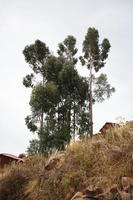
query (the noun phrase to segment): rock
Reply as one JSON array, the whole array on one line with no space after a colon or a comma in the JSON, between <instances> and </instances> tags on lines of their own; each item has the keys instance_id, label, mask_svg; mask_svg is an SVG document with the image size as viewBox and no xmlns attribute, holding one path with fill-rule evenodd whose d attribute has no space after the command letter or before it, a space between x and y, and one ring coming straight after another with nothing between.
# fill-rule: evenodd
<instances>
[{"instance_id":1,"label":"rock","mask_svg":"<svg viewBox=\"0 0 133 200\"><path fill-rule=\"evenodd\" d=\"M110 188L110 192L113 194L117 194L118 192L118 188L117 184L115 184Z\"/></svg>"},{"instance_id":2,"label":"rock","mask_svg":"<svg viewBox=\"0 0 133 200\"><path fill-rule=\"evenodd\" d=\"M103 191L102 188L98 187L88 186L90 187L87 187L83 193L77 192L79 193L75 193L77 194L71 199L74 200L72 199L79 200L98 200L98 197L95 196L104 192Z\"/></svg>"},{"instance_id":3,"label":"rock","mask_svg":"<svg viewBox=\"0 0 133 200\"><path fill-rule=\"evenodd\" d=\"M71 200L98 200L98 198L97 197L93 197L91 196L85 195L81 192L77 192L72 198Z\"/></svg>"},{"instance_id":4,"label":"rock","mask_svg":"<svg viewBox=\"0 0 133 200\"><path fill-rule=\"evenodd\" d=\"M124 191L120 191L122 192L119 192L121 200L133 200L131 198L131 194Z\"/></svg>"},{"instance_id":5,"label":"rock","mask_svg":"<svg viewBox=\"0 0 133 200\"><path fill-rule=\"evenodd\" d=\"M111 145L109 149L106 150L106 154L107 158L109 161L110 162L112 162L120 159L123 155L123 153L120 147L115 146Z\"/></svg>"},{"instance_id":6,"label":"rock","mask_svg":"<svg viewBox=\"0 0 133 200\"><path fill-rule=\"evenodd\" d=\"M115 184L103 191L104 190L100 187L94 187L91 185L84 190L84 192L77 192L73 197L71 200L133 200L133 190L132 179L127 177L122 177L122 186L123 190L122 191L118 191L118 187L117 184Z\"/></svg>"},{"instance_id":7,"label":"rock","mask_svg":"<svg viewBox=\"0 0 133 200\"><path fill-rule=\"evenodd\" d=\"M103 192L102 188L98 187L95 187L95 188L91 186L90 185L87 189L86 187L85 194L88 196L93 196L94 197L99 194L103 193Z\"/></svg>"},{"instance_id":8,"label":"rock","mask_svg":"<svg viewBox=\"0 0 133 200\"><path fill-rule=\"evenodd\" d=\"M55 158L51 160L50 160L48 164L45 165L45 169L48 170L49 170L53 169L60 160L61 159Z\"/></svg>"},{"instance_id":9,"label":"rock","mask_svg":"<svg viewBox=\"0 0 133 200\"><path fill-rule=\"evenodd\" d=\"M71 200L82 200L83 199L82 196L83 198L83 193L81 192L77 192L72 198Z\"/></svg>"},{"instance_id":10,"label":"rock","mask_svg":"<svg viewBox=\"0 0 133 200\"><path fill-rule=\"evenodd\" d=\"M96 196L96 198L97 196L99 200L118 200L118 189L117 184L115 184L110 188L109 188L103 193Z\"/></svg>"},{"instance_id":11,"label":"rock","mask_svg":"<svg viewBox=\"0 0 133 200\"><path fill-rule=\"evenodd\" d=\"M122 180L121 181L123 190L127 192L131 192L132 188L133 188L132 181L129 177L122 177Z\"/></svg>"}]
</instances>

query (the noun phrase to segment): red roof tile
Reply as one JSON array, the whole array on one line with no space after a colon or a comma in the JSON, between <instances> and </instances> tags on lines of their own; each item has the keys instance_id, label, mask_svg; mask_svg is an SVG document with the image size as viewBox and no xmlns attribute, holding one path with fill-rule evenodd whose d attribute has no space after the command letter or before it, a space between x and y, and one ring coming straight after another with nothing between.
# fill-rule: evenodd
<instances>
[{"instance_id":1,"label":"red roof tile","mask_svg":"<svg viewBox=\"0 0 133 200\"><path fill-rule=\"evenodd\" d=\"M0 153L0 155L11 158L15 160L22 161L23 163L23 159L13 155L6 153Z\"/></svg>"}]
</instances>

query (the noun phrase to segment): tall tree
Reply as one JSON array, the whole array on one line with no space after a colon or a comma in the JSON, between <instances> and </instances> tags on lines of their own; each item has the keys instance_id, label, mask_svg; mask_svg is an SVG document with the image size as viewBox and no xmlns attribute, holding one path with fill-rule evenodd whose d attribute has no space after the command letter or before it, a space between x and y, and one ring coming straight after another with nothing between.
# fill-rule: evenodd
<instances>
[{"instance_id":1,"label":"tall tree","mask_svg":"<svg viewBox=\"0 0 133 200\"><path fill-rule=\"evenodd\" d=\"M23 83L26 87L30 87L32 90L30 99L31 115L26 117L26 123L28 128L33 132L38 132L39 152L44 153L50 152L54 149L64 149L66 144L70 142L72 135L75 139L75 132L79 127L79 136L83 137L90 127L92 128L89 131L92 137L93 131L92 105L95 101L102 102L107 97L109 97L114 90L107 81L107 77L104 73L97 77L94 76L94 72L98 72L100 68L105 65L104 61L108 56L110 45L108 40L105 38L100 46L98 31L93 28L89 28L83 44L83 57L80 57L82 64L87 66L90 71L89 80L87 78L81 77L76 69L77 58L76 57L77 50L76 45L76 39L72 36L68 36L58 47L58 57L51 55L46 44L38 40L33 44L25 47L24 51L23 51L26 61L32 69L32 73L28 75L23 79ZM89 117L88 121L87 115Z\"/></svg>"},{"instance_id":2,"label":"tall tree","mask_svg":"<svg viewBox=\"0 0 133 200\"><path fill-rule=\"evenodd\" d=\"M67 85L67 86L71 84L71 87L67 88L67 91L69 91L68 98L66 99L67 105L69 101L68 113L69 129L70 131L71 121L71 111L73 107L73 137L75 137L76 123L76 86L77 84L75 82L78 73L77 72L75 69L75 65L77 62L78 61L76 57L75 57L78 50L76 47L76 38L74 36L70 35L61 43L59 43L58 48L59 48L58 51L57 50L59 56L64 58L67 64L68 62L70 63L65 65L67 66L64 68L64 72L62 72L62 75L65 75L64 80L67 78L67 81L65 85ZM73 103L74 105L74 106L72 105ZM68 74L68 78L67 76Z\"/></svg>"},{"instance_id":3,"label":"tall tree","mask_svg":"<svg viewBox=\"0 0 133 200\"><path fill-rule=\"evenodd\" d=\"M78 118L78 106L86 100L86 96L87 84L84 79L85 78L80 77L75 67L77 60L75 57L77 50L75 46L77 40L72 36L68 36L63 42L59 44L59 48L58 51L59 57L56 57L50 54L48 49L45 44L39 41L35 41L35 44L28 46L26 46L23 52L26 60L29 64L32 69L32 74L26 76L23 80L23 84L27 87L31 87L32 91L30 99L30 104L32 115L27 117L26 120L27 127L33 132L37 132L39 137L39 151L43 153L50 152L53 148L64 149L65 145L70 142L72 134L73 129L75 133L76 125L76 115ZM45 117L45 126L43 126L44 120L42 115L46 116ZM41 124L39 129L38 125L39 121ZM84 91L84 94L81 92Z\"/></svg>"},{"instance_id":4,"label":"tall tree","mask_svg":"<svg viewBox=\"0 0 133 200\"><path fill-rule=\"evenodd\" d=\"M80 62L81 60L82 65L86 65L89 70L90 74L89 72L89 119L90 129L89 131L91 138L93 134L93 101L95 101L93 93L93 79L95 79L95 81L97 88L94 93L96 94L98 98L99 95L100 100L104 100L104 98L102 98L103 95L109 97L110 97L111 93L114 92L114 88L113 88L108 84L106 75L102 75L96 80L94 76L94 72L98 72L101 68L105 66L105 60L107 59L109 51L111 46L108 39L104 39L100 45L99 40L99 35L98 30L97 30L94 28L88 28L88 29L87 33L83 42L83 56L80 57ZM96 91L99 92L98 95L96 93ZM100 86L101 84L102 86L102 87Z\"/></svg>"},{"instance_id":5,"label":"tall tree","mask_svg":"<svg viewBox=\"0 0 133 200\"><path fill-rule=\"evenodd\" d=\"M40 41L41 40L36 40L34 44L28 45L27 45L23 51L23 53L25 57L26 62L28 63L32 70L32 72L31 74L26 76L23 80L23 84L27 87L34 87L34 82L36 75L40 75L37 77L41 77L42 84L44 87L45 81L45 76L44 67L43 67L46 61L46 60L50 54L49 49L46 45L46 44ZM42 109L40 120L40 129L43 129L44 123L44 114ZM28 126L28 120L26 120L27 124Z\"/></svg>"}]
</instances>

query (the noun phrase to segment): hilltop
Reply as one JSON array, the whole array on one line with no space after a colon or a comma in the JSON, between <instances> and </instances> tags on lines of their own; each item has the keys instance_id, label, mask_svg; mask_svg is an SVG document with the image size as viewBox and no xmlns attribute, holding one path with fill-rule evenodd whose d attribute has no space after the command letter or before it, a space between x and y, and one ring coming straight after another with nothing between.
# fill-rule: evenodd
<instances>
[{"instance_id":1,"label":"hilltop","mask_svg":"<svg viewBox=\"0 0 133 200\"><path fill-rule=\"evenodd\" d=\"M69 200L73 199L77 200L90 199L97 199L114 200L121 199L125 200L131 199L132 186L133 180L133 162L132 158L133 146L133 128L130 126L124 126L108 132L104 137L99 135L88 141L84 140L75 142L68 146L64 152L56 152L48 158L39 155L27 158L26 158L24 163L14 164L5 168L0 170L0 200Z\"/></svg>"}]
</instances>

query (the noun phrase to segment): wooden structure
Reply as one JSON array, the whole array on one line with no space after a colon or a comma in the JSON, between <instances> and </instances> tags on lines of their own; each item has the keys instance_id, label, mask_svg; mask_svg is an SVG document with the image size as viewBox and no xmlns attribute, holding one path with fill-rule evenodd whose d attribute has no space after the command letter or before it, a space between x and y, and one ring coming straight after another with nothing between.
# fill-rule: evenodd
<instances>
[{"instance_id":1,"label":"wooden structure","mask_svg":"<svg viewBox=\"0 0 133 200\"><path fill-rule=\"evenodd\" d=\"M13 155L5 153L1 153L0 156L0 168L4 167L5 165L9 165L13 162L17 162L15 163L19 162L23 162L25 161L21 158L19 158Z\"/></svg>"},{"instance_id":2,"label":"wooden structure","mask_svg":"<svg viewBox=\"0 0 133 200\"><path fill-rule=\"evenodd\" d=\"M120 126L120 124L108 122L107 121L104 125L99 131L102 135L105 135L107 131L108 131L115 128L119 128Z\"/></svg>"},{"instance_id":3,"label":"wooden structure","mask_svg":"<svg viewBox=\"0 0 133 200\"><path fill-rule=\"evenodd\" d=\"M126 124L129 128L133 129L133 121L127 121Z\"/></svg>"}]
</instances>

